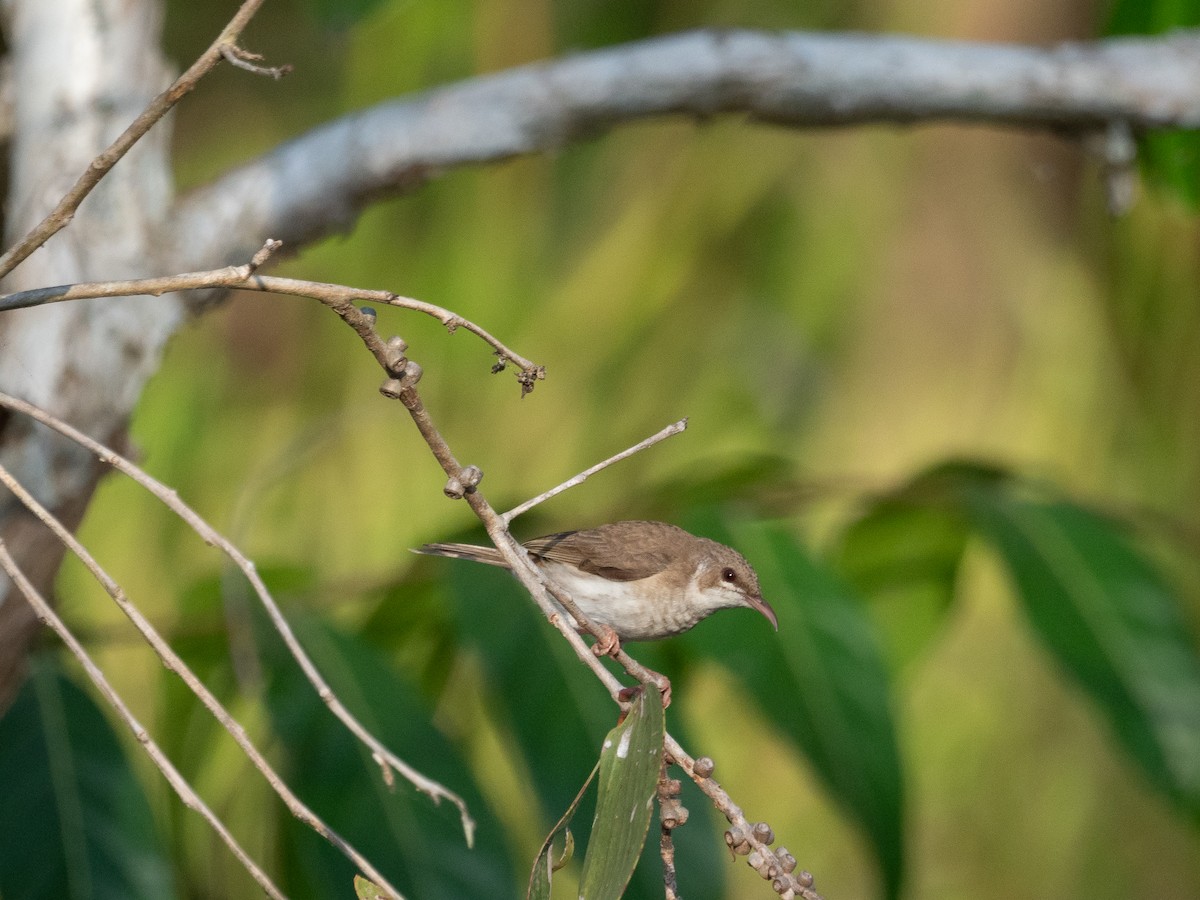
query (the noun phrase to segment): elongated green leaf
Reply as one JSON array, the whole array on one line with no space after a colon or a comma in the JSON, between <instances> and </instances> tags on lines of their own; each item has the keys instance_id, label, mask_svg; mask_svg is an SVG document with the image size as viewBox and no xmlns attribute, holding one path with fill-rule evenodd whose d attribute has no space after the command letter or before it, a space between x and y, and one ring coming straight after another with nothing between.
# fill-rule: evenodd
<instances>
[{"instance_id":1,"label":"elongated green leaf","mask_svg":"<svg viewBox=\"0 0 1200 900\"><path fill-rule=\"evenodd\" d=\"M645 842L653 807L654 795L662 764L664 717L661 694L656 687L646 685L634 700L624 721L610 731L601 750L597 807L581 878L579 900L618 900L624 893Z\"/></svg>"},{"instance_id":2,"label":"elongated green leaf","mask_svg":"<svg viewBox=\"0 0 1200 900\"><path fill-rule=\"evenodd\" d=\"M13 705L0 719L0 897L27 900L158 898L175 896L171 868L164 857L148 804L113 730L90 696L74 684L53 662L43 659L34 663L29 678Z\"/></svg>"},{"instance_id":3,"label":"elongated green leaf","mask_svg":"<svg viewBox=\"0 0 1200 900\"><path fill-rule=\"evenodd\" d=\"M836 562L841 573L870 601L870 610L888 646L893 668L899 668L921 655L942 626L953 599L958 571L970 531L965 517L939 504L935 505L904 493L879 499L845 530L837 549Z\"/></svg>"},{"instance_id":4,"label":"elongated green leaf","mask_svg":"<svg viewBox=\"0 0 1200 900\"><path fill-rule=\"evenodd\" d=\"M1021 603L1038 637L1100 708L1123 745L1154 784L1194 816L1200 816L1200 657L1181 613L1181 604L1151 565L1135 549L1112 522L1074 504L1019 499L1003 492L977 494L972 504L980 529L991 539L1009 571Z\"/></svg>"},{"instance_id":5,"label":"elongated green leaf","mask_svg":"<svg viewBox=\"0 0 1200 900\"><path fill-rule=\"evenodd\" d=\"M736 527L730 535L708 528L706 532L741 549L758 571L765 597L775 606L781 627L777 635L756 616L738 611L723 614L721 625L702 623L689 638L735 673L775 727L795 741L836 800L867 835L881 871L888 897L900 894L904 871L902 832L903 798L900 759L891 716L886 668L860 599L830 571L810 558L788 531L777 525Z\"/></svg>"}]
</instances>

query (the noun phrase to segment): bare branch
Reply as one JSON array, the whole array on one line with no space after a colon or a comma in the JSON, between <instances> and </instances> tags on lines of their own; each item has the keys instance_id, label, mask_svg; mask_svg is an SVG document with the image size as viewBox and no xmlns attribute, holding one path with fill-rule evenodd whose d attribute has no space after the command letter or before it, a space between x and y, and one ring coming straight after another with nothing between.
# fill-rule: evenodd
<instances>
[{"instance_id":1,"label":"bare branch","mask_svg":"<svg viewBox=\"0 0 1200 900\"><path fill-rule=\"evenodd\" d=\"M113 143L94 159L72 187L45 218L0 257L0 278L9 273L35 250L69 223L80 203L123 156L181 99L193 90L198 83L225 55L226 49L235 45L237 39L264 0L246 0L210 47L169 87L155 98L149 105Z\"/></svg>"},{"instance_id":2,"label":"bare branch","mask_svg":"<svg viewBox=\"0 0 1200 900\"><path fill-rule=\"evenodd\" d=\"M188 290L231 289L309 297L331 307L354 325L380 363L386 367L387 350L382 341L369 339L374 334L373 325L364 316L360 322L350 311L359 312L353 304L365 302L382 304L421 312L438 320L452 333L460 328L474 334L491 346L499 358L516 366L524 388L531 389L532 383L545 377L545 369L516 353L480 326L440 306L381 290L366 290L347 286L256 274L257 270L281 245L280 241L268 240L246 265L160 277L107 282L89 282L40 288L0 296L0 312L60 302L107 297L148 295L155 296Z\"/></svg>"},{"instance_id":3,"label":"bare branch","mask_svg":"<svg viewBox=\"0 0 1200 900\"><path fill-rule=\"evenodd\" d=\"M717 114L743 114L752 120L795 128L873 123L910 124L950 120L1047 129L1066 134L1102 132L1115 120L1135 131L1200 127L1200 36L1191 31L1153 38L1124 37L1043 48L879 35L708 30L677 34L541 62L388 102L326 124L233 171L179 201L167 238L172 268L195 268L201 260L238 258L263 233L277 234L292 247L345 228L363 207L383 195L408 192L451 169L548 151L635 119L679 114L705 120Z\"/></svg>"},{"instance_id":4,"label":"bare branch","mask_svg":"<svg viewBox=\"0 0 1200 900\"><path fill-rule=\"evenodd\" d=\"M398 900L401 896L362 855L295 795L249 738L243 728L186 665L154 627L128 599L120 586L99 564L90 553L64 525L13 478L6 468L0 465L0 480L83 564L129 619L170 671L174 671L233 738L239 747L295 817L313 829L349 859L364 873ZM50 421L40 418L43 423L55 427Z\"/></svg>"},{"instance_id":5,"label":"bare branch","mask_svg":"<svg viewBox=\"0 0 1200 900\"><path fill-rule=\"evenodd\" d=\"M473 844L475 823L461 797L413 768L384 745L343 705L302 647L254 566L234 545L181 500L177 494L121 455L39 408L0 392L0 406L20 412L51 428L90 451L102 462L125 474L158 499L191 527L204 542L224 552L245 575L284 642L318 695L340 721L370 749L386 783L391 784L393 769L436 802L446 799L458 807L467 844ZM93 563L85 548L60 524L52 524L43 517L42 507L21 487L0 475L1 480L53 530L62 542L87 565L173 671L178 671L190 688L197 692L204 689L193 676L189 679L167 644L123 597L113 593L120 588ZM143 621L150 632L142 630Z\"/></svg>"},{"instance_id":6,"label":"bare branch","mask_svg":"<svg viewBox=\"0 0 1200 900\"><path fill-rule=\"evenodd\" d=\"M184 804L200 814L230 849L243 866L270 897L284 900L284 895L239 844L221 821L204 802L151 738L81 644L19 568L4 542L0 539L0 568L12 581L34 610L39 620L54 631L77 659L92 682L125 723ZM8 484L8 473L4 469L3 474Z\"/></svg>"},{"instance_id":7,"label":"bare branch","mask_svg":"<svg viewBox=\"0 0 1200 900\"><path fill-rule=\"evenodd\" d=\"M592 475L653 445L686 429L688 420L684 418L668 426L652 436L596 465L583 471L559 485L515 507L500 517L506 527L518 516L570 488L581 484Z\"/></svg>"}]
</instances>

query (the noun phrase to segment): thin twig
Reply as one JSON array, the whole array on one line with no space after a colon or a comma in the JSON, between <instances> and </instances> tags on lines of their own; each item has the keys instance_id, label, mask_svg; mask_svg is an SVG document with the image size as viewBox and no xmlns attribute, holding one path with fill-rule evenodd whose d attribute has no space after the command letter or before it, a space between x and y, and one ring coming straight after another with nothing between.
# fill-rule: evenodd
<instances>
[{"instance_id":1,"label":"thin twig","mask_svg":"<svg viewBox=\"0 0 1200 900\"><path fill-rule=\"evenodd\" d=\"M726 833L726 842L735 854L746 856L747 863L765 879L780 885L776 890L782 894L784 889L792 890L794 896L808 900L822 900L821 895L812 887L813 879L808 871L795 872L795 861L785 848L772 849L773 835L764 823L751 824L746 818L742 810L711 776L711 760L706 771L698 771L697 763L668 732L664 737L664 750L673 762L684 770L730 824L730 829Z\"/></svg>"},{"instance_id":2,"label":"thin twig","mask_svg":"<svg viewBox=\"0 0 1200 900\"><path fill-rule=\"evenodd\" d=\"M538 505L572 487L579 485L598 472L686 429L689 420L684 418L668 426L652 436L625 450L581 472L555 487L515 507L500 517L506 527L512 520Z\"/></svg>"},{"instance_id":3,"label":"thin twig","mask_svg":"<svg viewBox=\"0 0 1200 900\"><path fill-rule=\"evenodd\" d=\"M20 412L51 428L95 454L100 461L125 474L162 502L191 527L204 542L224 552L245 575L292 655L322 700L342 723L370 749L385 781L392 784L391 770L397 771L417 789L438 802L445 798L458 808L466 841L472 846L475 826L465 801L457 794L414 769L384 745L344 706L306 653L259 575L253 562L248 559L229 541L179 498L177 494L121 455L34 405L0 392L0 406ZM69 546L82 560L85 549L75 550L76 541L68 534Z\"/></svg>"},{"instance_id":4,"label":"thin twig","mask_svg":"<svg viewBox=\"0 0 1200 900\"><path fill-rule=\"evenodd\" d=\"M18 482L4 466L0 465L0 482L7 488L77 557L130 620L168 669L176 673L227 731L295 817L317 832L355 864L360 870L396 898L402 897L362 855L295 795L250 740L243 728L186 665L154 627L129 600L120 586L68 529Z\"/></svg>"},{"instance_id":5,"label":"thin twig","mask_svg":"<svg viewBox=\"0 0 1200 900\"><path fill-rule=\"evenodd\" d=\"M72 187L45 218L0 257L0 278L8 274L34 251L69 223L79 205L122 157L181 99L193 90L201 79L224 58L225 48L234 46L241 33L262 4L264 0L246 0L207 50L171 85L156 97L123 133L91 162Z\"/></svg>"},{"instance_id":6,"label":"thin twig","mask_svg":"<svg viewBox=\"0 0 1200 900\"><path fill-rule=\"evenodd\" d=\"M347 286L257 274L257 268L280 246L279 242L268 240L249 264L159 277L106 282L91 282L45 287L0 296L0 312L52 303L106 297L147 295L156 296L179 291L213 289L231 289L310 297L333 309L349 322L354 317L346 308L362 302L375 303L417 311L438 319L451 333L460 328L475 334L491 347L499 358L516 366L523 385L546 377L544 368L517 354L480 326L442 307L388 291L359 289ZM354 327L383 365L388 355L382 341L369 342L369 334L373 334L373 325L364 316Z\"/></svg>"},{"instance_id":7,"label":"thin twig","mask_svg":"<svg viewBox=\"0 0 1200 900\"><path fill-rule=\"evenodd\" d=\"M230 849L238 860L270 897L284 900L284 895L259 867L171 762L137 719L82 645L24 574L10 553L4 541L0 538L0 567L30 604L39 620L54 631L80 663L89 678L126 724L185 805L199 813Z\"/></svg>"},{"instance_id":8,"label":"thin twig","mask_svg":"<svg viewBox=\"0 0 1200 900\"><path fill-rule=\"evenodd\" d=\"M680 900L679 896L675 863L675 849L673 841L673 830L687 821L687 811L679 801L680 785L678 780L670 778L668 772L668 759L664 752L661 762L657 793L660 816L660 856L663 866L664 896L665 900Z\"/></svg>"}]
</instances>

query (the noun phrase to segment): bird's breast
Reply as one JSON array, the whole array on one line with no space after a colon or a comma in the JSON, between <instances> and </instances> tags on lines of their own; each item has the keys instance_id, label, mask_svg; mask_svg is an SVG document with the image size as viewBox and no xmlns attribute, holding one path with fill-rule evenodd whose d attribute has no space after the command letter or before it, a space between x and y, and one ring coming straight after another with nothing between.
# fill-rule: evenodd
<instances>
[{"instance_id":1,"label":"bird's breast","mask_svg":"<svg viewBox=\"0 0 1200 900\"><path fill-rule=\"evenodd\" d=\"M596 623L611 627L624 642L656 640L676 635L693 627L708 612L699 610L689 600L689 591L662 574L634 581L612 581L558 562L544 562L543 567L546 574L570 596L586 617Z\"/></svg>"}]
</instances>

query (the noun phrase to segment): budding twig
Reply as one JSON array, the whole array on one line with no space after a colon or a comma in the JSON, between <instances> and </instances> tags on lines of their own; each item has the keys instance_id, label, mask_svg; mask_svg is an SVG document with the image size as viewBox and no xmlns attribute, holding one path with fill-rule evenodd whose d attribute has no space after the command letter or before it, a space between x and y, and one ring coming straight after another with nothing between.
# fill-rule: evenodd
<instances>
[{"instance_id":1,"label":"budding twig","mask_svg":"<svg viewBox=\"0 0 1200 900\"><path fill-rule=\"evenodd\" d=\"M785 848L772 849L774 835L765 823L752 824L746 818L742 810L712 776L712 761L707 759L694 760L670 734L664 734L664 751L675 764L684 770L730 824L726 839L733 853L746 857L748 863L781 895L790 894L803 900L822 900L821 895L812 887L813 881L812 875L806 871L795 872L796 861Z\"/></svg>"}]
</instances>

